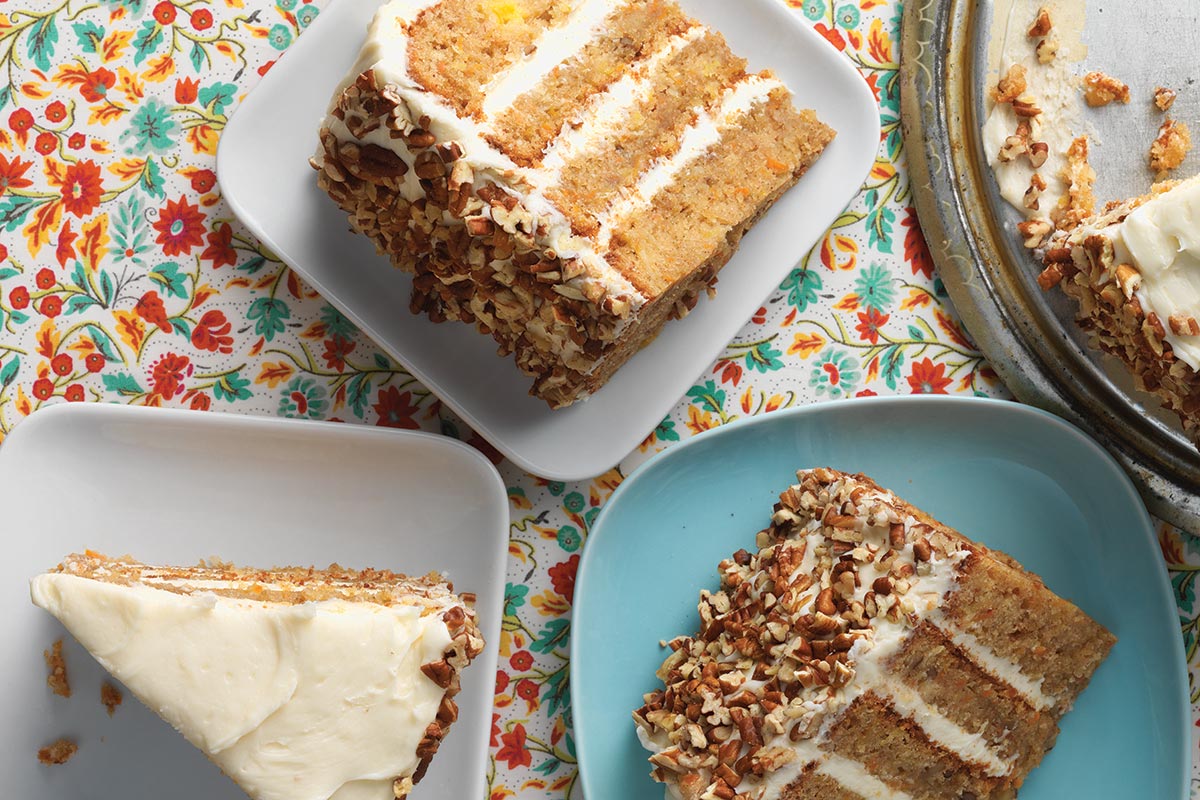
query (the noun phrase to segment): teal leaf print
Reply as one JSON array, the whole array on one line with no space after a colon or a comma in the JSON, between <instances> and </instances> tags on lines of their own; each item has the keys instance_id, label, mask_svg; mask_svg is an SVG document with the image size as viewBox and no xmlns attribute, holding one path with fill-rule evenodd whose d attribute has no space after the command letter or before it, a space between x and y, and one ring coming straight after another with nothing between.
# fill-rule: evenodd
<instances>
[{"instance_id":1,"label":"teal leaf print","mask_svg":"<svg viewBox=\"0 0 1200 800\"><path fill-rule=\"evenodd\" d=\"M64 308L67 315L72 315L80 313L93 306L101 304L89 295L85 294L74 294L68 300Z\"/></svg>"},{"instance_id":2,"label":"teal leaf print","mask_svg":"<svg viewBox=\"0 0 1200 800\"><path fill-rule=\"evenodd\" d=\"M244 271L250 274L254 274L260 270L266 263L267 259L262 256L255 256L238 267L239 271Z\"/></svg>"},{"instance_id":3,"label":"teal leaf print","mask_svg":"<svg viewBox=\"0 0 1200 800\"><path fill-rule=\"evenodd\" d=\"M807 269L798 269L793 270L783 282L780 288L788 292L787 299L789 304L793 306L800 312L804 312L811 303L817 302L819 298L818 293L823 287L822 279L817 272Z\"/></svg>"},{"instance_id":4,"label":"teal leaf print","mask_svg":"<svg viewBox=\"0 0 1200 800\"><path fill-rule=\"evenodd\" d=\"M320 319L324 323L329 334L339 336L344 339L350 339L355 335L356 329L350 321L337 309L330 305L325 305L321 312Z\"/></svg>"},{"instance_id":5,"label":"teal leaf print","mask_svg":"<svg viewBox=\"0 0 1200 800\"><path fill-rule=\"evenodd\" d=\"M255 300L251 305L246 315L248 319L255 321L255 332L269 341L273 340L274 336L285 329L285 320L290 319L290 310L284 302L270 297L262 297Z\"/></svg>"},{"instance_id":6,"label":"teal leaf print","mask_svg":"<svg viewBox=\"0 0 1200 800\"><path fill-rule=\"evenodd\" d=\"M251 381L240 376L240 372L235 371L221 377L212 388L214 397L231 402L248 399L253 395L249 388Z\"/></svg>"},{"instance_id":7,"label":"teal leaf print","mask_svg":"<svg viewBox=\"0 0 1200 800\"><path fill-rule=\"evenodd\" d=\"M1195 582L1196 572L1190 571L1180 571L1172 576L1172 582L1178 602L1187 607L1191 607L1195 600Z\"/></svg>"},{"instance_id":8,"label":"teal leaf print","mask_svg":"<svg viewBox=\"0 0 1200 800\"><path fill-rule=\"evenodd\" d=\"M0 88L0 110L6 107L11 95L11 84Z\"/></svg>"},{"instance_id":9,"label":"teal leaf print","mask_svg":"<svg viewBox=\"0 0 1200 800\"><path fill-rule=\"evenodd\" d=\"M565 619L556 619L548 622L543 630L538 633L537 637L530 645L530 649L535 652L548 654L556 648L566 646L569 634L569 621Z\"/></svg>"},{"instance_id":10,"label":"teal leaf print","mask_svg":"<svg viewBox=\"0 0 1200 800\"><path fill-rule=\"evenodd\" d=\"M758 344L754 349L747 352L744 359L748 369L755 370L765 373L780 369L783 365L780 358L782 352L773 348L768 340Z\"/></svg>"},{"instance_id":11,"label":"teal leaf print","mask_svg":"<svg viewBox=\"0 0 1200 800\"><path fill-rule=\"evenodd\" d=\"M561 763L555 758L548 758L532 770L546 776L548 776L557 770Z\"/></svg>"},{"instance_id":12,"label":"teal leaf print","mask_svg":"<svg viewBox=\"0 0 1200 800\"><path fill-rule=\"evenodd\" d=\"M6 387L14 381L20 366L20 360L18 356L13 355L0 371L0 387Z\"/></svg>"},{"instance_id":13,"label":"teal leaf print","mask_svg":"<svg viewBox=\"0 0 1200 800\"><path fill-rule=\"evenodd\" d=\"M188 320L182 317L171 317L167 319L172 325L173 330L175 334L181 337L185 340L190 340L191 334L191 325Z\"/></svg>"},{"instance_id":14,"label":"teal leaf print","mask_svg":"<svg viewBox=\"0 0 1200 800\"><path fill-rule=\"evenodd\" d=\"M72 26L80 44L82 51L86 53L96 54L105 34L104 28L91 21L76 23Z\"/></svg>"},{"instance_id":15,"label":"teal leaf print","mask_svg":"<svg viewBox=\"0 0 1200 800\"><path fill-rule=\"evenodd\" d=\"M148 158L140 178L140 184L147 193L160 199L165 198L165 194L164 183L159 169L154 159ZM171 123L172 128L175 123Z\"/></svg>"},{"instance_id":16,"label":"teal leaf print","mask_svg":"<svg viewBox=\"0 0 1200 800\"><path fill-rule=\"evenodd\" d=\"M167 262L156 267L148 273L148 277L162 288L165 294L183 299L186 299L188 295L185 276L181 274L179 264L172 262Z\"/></svg>"},{"instance_id":17,"label":"teal leaf print","mask_svg":"<svg viewBox=\"0 0 1200 800\"><path fill-rule=\"evenodd\" d=\"M107 271L100 272L100 289L101 295L100 299L104 308L111 308L115 297L115 286L111 276Z\"/></svg>"},{"instance_id":18,"label":"teal leaf print","mask_svg":"<svg viewBox=\"0 0 1200 800\"><path fill-rule=\"evenodd\" d=\"M31 211L46 201L16 196L11 196L0 203L0 223L6 231L12 232L17 230Z\"/></svg>"},{"instance_id":19,"label":"teal leaf print","mask_svg":"<svg viewBox=\"0 0 1200 800\"><path fill-rule=\"evenodd\" d=\"M565 665L549 677L545 685L545 691L541 701L546 704L548 713L552 715L569 705L569 687L568 672Z\"/></svg>"},{"instance_id":20,"label":"teal leaf print","mask_svg":"<svg viewBox=\"0 0 1200 800\"><path fill-rule=\"evenodd\" d=\"M229 83L217 83L210 87L206 87L200 90L198 96L201 104L206 107L211 107L212 112L216 115L222 115L225 109L235 97L237 89L236 85Z\"/></svg>"},{"instance_id":21,"label":"teal leaf print","mask_svg":"<svg viewBox=\"0 0 1200 800\"><path fill-rule=\"evenodd\" d=\"M904 353L899 345L893 345L886 350L881 358L881 372L888 387L895 390L905 359Z\"/></svg>"},{"instance_id":22,"label":"teal leaf print","mask_svg":"<svg viewBox=\"0 0 1200 800\"><path fill-rule=\"evenodd\" d=\"M387 370L393 369L391 363L387 357L380 353L375 353L374 360L377 367Z\"/></svg>"},{"instance_id":23,"label":"teal leaf print","mask_svg":"<svg viewBox=\"0 0 1200 800\"><path fill-rule=\"evenodd\" d=\"M133 376L124 372L117 373L107 373L102 376L103 383L105 388L122 396L140 396L146 392Z\"/></svg>"},{"instance_id":24,"label":"teal leaf print","mask_svg":"<svg viewBox=\"0 0 1200 800\"><path fill-rule=\"evenodd\" d=\"M193 42L189 56L192 64L196 72L200 72L205 64L209 59L206 52L199 42Z\"/></svg>"},{"instance_id":25,"label":"teal leaf print","mask_svg":"<svg viewBox=\"0 0 1200 800\"><path fill-rule=\"evenodd\" d=\"M655 428L655 435L659 441L680 441L679 433L675 429L675 422L668 416Z\"/></svg>"},{"instance_id":26,"label":"teal leaf print","mask_svg":"<svg viewBox=\"0 0 1200 800\"><path fill-rule=\"evenodd\" d=\"M165 154L173 147L174 141L171 134L177 126L170 116L169 109L156 97L149 97L133 116L128 127L120 136L120 142L129 142L125 150L132 154L145 155L149 153ZM147 170L152 168L148 159Z\"/></svg>"},{"instance_id":27,"label":"teal leaf print","mask_svg":"<svg viewBox=\"0 0 1200 800\"><path fill-rule=\"evenodd\" d=\"M112 341L107 333L101 328L94 324L88 324L87 327L88 332L102 355L109 361L118 362L123 362L114 349Z\"/></svg>"},{"instance_id":28,"label":"teal leaf print","mask_svg":"<svg viewBox=\"0 0 1200 800\"><path fill-rule=\"evenodd\" d=\"M133 42L134 52L134 64L139 65L148 58L163 41L163 29L156 20L147 20L143 24Z\"/></svg>"},{"instance_id":29,"label":"teal leaf print","mask_svg":"<svg viewBox=\"0 0 1200 800\"><path fill-rule=\"evenodd\" d=\"M504 616L513 616L518 608L523 607L530 588L524 585L515 585L511 583L506 583L504 598L504 606L503 610Z\"/></svg>"},{"instance_id":30,"label":"teal leaf print","mask_svg":"<svg viewBox=\"0 0 1200 800\"><path fill-rule=\"evenodd\" d=\"M868 233L868 244L883 253L891 254L893 252L891 238L892 224L895 219L895 212L885 205L874 207L867 217Z\"/></svg>"},{"instance_id":31,"label":"teal leaf print","mask_svg":"<svg viewBox=\"0 0 1200 800\"><path fill-rule=\"evenodd\" d=\"M347 387L348 400L357 417L364 416L370 397L372 386L369 375L365 373L359 373L352 378Z\"/></svg>"},{"instance_id":32,"label":"teal leaf print","mask_svg":"<svg viewBox=\"0 0 1200 800\"><path fill-rule=\"evenodd\" d=\"M0 268L0 281L2 281L16 276L20 274L16 269L8 268Z\"/></svg>"},{"instance_id":33,"label":"teal leaf print","mask_svg":"<svg viewBox=\"0 0 1200 800\"><path fill-rule=\"evenodd\" d=\"M925 337L924 332L918 327L914 325L908 325L908 332L910 337L919 341L923 341Z\"/></svg>"},{"instance_id":34,"label":"teal leaf print","mask_svg":"<svg viewBox=\"0 0 1200 800\"><path fill-rule=\"evenodd\" d=\"M59 39L54 15L49 15L34 24L28 35L27 46L28 54L38 68L44 71L49 71L51 67L51 59L54 55L55 45Z\"/></svg>"},{"instance_id":35,"label":"teal leaf print","mask_svg":"<svg viewBox=\"0 0 1200 800\"><path fill-rule=\"evenodd\" d=\"M108 252L121 261L128 260L139 266L146 266L141 254L150 250L151 242L150 227L144 216L144 201L139 192L128 192L126 201L118 206L110 232L114 243Z\"/></svg>"},{"instance_id":36,"label":"teal leaf print","mask_svg":"<svg viewBox=\"0 0 1200 800\"><path fill-rule=\"evenodd\" d=\"M705 382L704 386L694 386L688 390L687 395L696 404L714 413L722 413L726 398L726 393L711 380Z\"/></svg>"}]
</instances>

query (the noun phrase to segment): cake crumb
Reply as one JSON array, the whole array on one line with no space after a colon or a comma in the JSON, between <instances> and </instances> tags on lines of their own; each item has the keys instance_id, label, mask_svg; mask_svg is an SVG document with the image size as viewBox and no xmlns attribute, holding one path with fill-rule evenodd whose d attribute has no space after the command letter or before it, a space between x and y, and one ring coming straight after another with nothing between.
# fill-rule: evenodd
<instances>
[{"instance_id":1,"label":"cake crumb","mask_svg":"<svg viewBox=\"0 0 1200 800\"><path fill-rule=\"evenodd\" d=\"M1018 98L1027 90L1026 69L1020 64L1013 64L999 81L992 93L993 100L997 103L1011 103Z\"/></svg>"},{"instance_id":2,"label":"cake crumb","mask_svg":"<svg viewBox=\"0 0 1200 800\"><path fill-rule=\"evenodd\" d=\"M1048 8L1043 6L1038 11L1034 21L1026 33L1029 38L1045 37L1052 30L1052 22Z\"/></svg>"},{"instance_id":3,"label":"cake crumb","mask_svg":"<svg viewBox=\"0 0 1200 800\"><path fill-rule=\"evenodd\" d=\"M109 716L113 716L116 708L123 703L123 696L120 690L107 681L101 686L101 702L105 707Z\"/></svg>"},{"instance_id":4,"label":"cake crumb","mask_svg":"<svg viewBox=\"0 0 1200 800\"><path fill-rule=\"evenodd\" d=\"M64 738L38 750L37 757L39 762L45 765L60 765L66 763L78 751L78 746L70 740Z\"/></svg>"},{"instance_id":5,"label":"cake crumb","mask_svg":"<svg viewBox=\"0 0 1200 800\"><path fill-rule=\"evenodd\" d=\"M1157 181L1163 179L1167 173L1179 167L1190 151L1192 143L1188 126L1184 122L1168 119L1160 126L1158 135L1150 147L1149 160L1150 169L1155 172Z\"/></svg>"},{"instance_id":6,"label":"cake crumb","mask_svg":"<svg viewBox=\"0 0 1200 800\"><path fill-rule=\"evenodd\" d=\"M1174 90L1160 86L1154 90L1154 102L1158 109L1163 112L1169 111L1175 101L1177 94Z\"/></svg>"},{"instance_id":7,"label":"cake crumb","mask_svg":"<svg viewBox=\"0 0 1200 800\"><path fill-rule=\"evenodd\" d=\"M1130 102L1129 86L1119 80L1100 71L1088 72L1084 77L1084 92L1086 101L1090 107L1105 106L1116 100L1126 104Z\"/></svg>"},{"instance_id":8,"label":"cake crumb","mask_svg":"<svg viewBox=\"0 0 1200 800\"><path fill-rule=\"evenodd\" d=\"M49 673L47 677L47 684L55 694L68 699L72 693L67 673L65 661L63 655L63 642L60 638L52 645L52 649L44 651L44 657Z\"/></svg>"}]
</instances>

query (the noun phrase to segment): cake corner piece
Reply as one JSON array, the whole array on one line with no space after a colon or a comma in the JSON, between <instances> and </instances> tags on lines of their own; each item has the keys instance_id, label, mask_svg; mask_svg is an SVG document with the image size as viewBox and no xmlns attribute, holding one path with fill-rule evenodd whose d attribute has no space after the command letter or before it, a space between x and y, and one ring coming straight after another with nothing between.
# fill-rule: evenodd
<instances>
[{"instance_id":1,"label":"cake corner piece","mask_svg":"<svg viewBox=\"0 0 1200 800\"><path fill-rule=\"evenodd\" d=\"M769 72L750 74L720 35L686 16L672 0L515 0L499 5L461 0L397 1L378 11L360 58L322 123L317 157L318 183L393 265L414 275L410 309L435 321L458 320L489 334L534 382L531 393L558 409L594 393L671 319L684 316L713 286L746 230L806 171L835 134L810 111L796 112L787 87ZM459 34L475 47L449 47Z\"/></svg>"},{"instance_id":2,"label":"cake corner piece","mask_svg":"<svg viewBox=\"0 0 1200 800\"><path fill-rule=\"evenodd\" d=\"M648 694L634 718L654 775L677 800L737 797L753 800L808 800L931 797L1011 798L1057 739L1058 724L1116 641L1108 631L1009 558L966 538L862 476L822 468L799 471L798 483L783 491L767 528L758 534L753 551L741 550L719 564L720 590L700 592L698 632L676 638L658 675L664 686ZM1050 609L1032 620L1029 608Z\"/></svg>"}]
</instances>

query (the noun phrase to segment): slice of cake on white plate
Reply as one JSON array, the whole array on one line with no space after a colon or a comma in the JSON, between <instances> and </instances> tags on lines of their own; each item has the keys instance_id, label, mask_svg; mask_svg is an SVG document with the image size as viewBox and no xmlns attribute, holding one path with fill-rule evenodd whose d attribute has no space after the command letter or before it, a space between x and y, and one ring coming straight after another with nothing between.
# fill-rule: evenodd
<instances>
[{"instance_id":1,"label":"slice of cake on white plate","mask_svg":"<svg viewBox=\"0 0 1200 800\"><path fill-rule=\"evenodd\" d=\"M449 582L435 573L415 578L384 571L292 568L257 570L218 565L189 568L159 567L89 553L75 556L31 581L32 602L54 615L106 670L206 755L255 800L388 800L406 797L423 775L458 712L453 698L459 692L461 672L484 648L470 594L455 594Z\"/></svg>"}]
</instances>

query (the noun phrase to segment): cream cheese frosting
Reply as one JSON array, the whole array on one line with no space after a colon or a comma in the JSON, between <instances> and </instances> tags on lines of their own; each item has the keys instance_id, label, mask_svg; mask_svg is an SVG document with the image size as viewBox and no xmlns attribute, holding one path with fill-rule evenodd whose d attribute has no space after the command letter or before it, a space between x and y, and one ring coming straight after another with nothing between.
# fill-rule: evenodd
<instances>
[{"instance_id":1,"label":"cream cheese frosting","mask_svg":"<svg viewBox=\"0 0 1200 800\"><path fill-rule=\"evenodd\" d=\"M32 602L56 616L97 661L141 700L211 758L255 800L392 800L394 777L410 774L418 766L417 746L436 717L444 692L420 668L441 658L451 644L450 633L440 614L422 614L421 607L335 600L290 604L235 599L204 591L187 594L139 584L121 585L63 573L48 573L31 581Z\"/></svg>"},{"instance_id":2,"label":"cream cheese frosting","mask_svg":"<svg viewBox=\"0 0 1200 800\"><path fill-rule=\"evenodd\" d=\"M1140 275L1140 285L1135 294L1146 313L1156 313L1164 326L1165 336L1176 356L1195 370L1200 371L1200 336L1175 333L1168 321L1173 317L1200 321L1200 175L1186 181L1138 206L1121 223L1103 229L1113 243L1116 263L1130 264Z\"/></svg>"}]
</instances>

